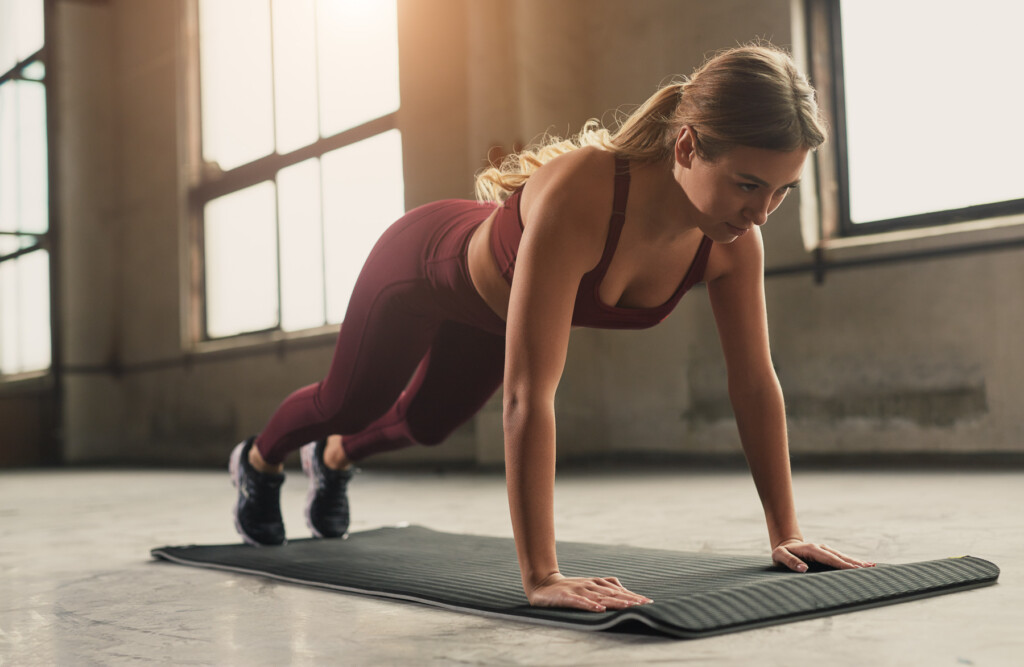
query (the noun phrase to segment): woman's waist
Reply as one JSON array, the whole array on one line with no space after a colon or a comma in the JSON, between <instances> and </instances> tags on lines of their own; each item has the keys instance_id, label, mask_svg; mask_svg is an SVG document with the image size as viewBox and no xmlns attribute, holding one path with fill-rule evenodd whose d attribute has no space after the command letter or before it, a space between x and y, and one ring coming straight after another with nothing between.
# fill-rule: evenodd
<instances>
[{"instance_id":1,"label":"woman's waist","mask_svg":"<svg viewBox=\"0 0 1024 667\"><path fill-rule=\"evenodd\" d=\"M454 257L464 256L468 249L469 242L475 230L493 211L493 205L467 200L449 199L431 203L414 209L407 215L416 219L416 225L423 225L423 258L426 262L441 261Z\"/></svg>"},{"instance_id":2,"label":"woman's waist","mask_svg":"<svg viewBox=\"0 0 1024 667\"><path fill-rule=\"evenodd\" d=\"M473 286L484 301L502 321L506 321L511 288L510 282L503 273L493 249L492 236L494 232L495 218L499 209L495 209L474 231L468 246L467 257L468 272Z\"/></svg>"}]
</instances>

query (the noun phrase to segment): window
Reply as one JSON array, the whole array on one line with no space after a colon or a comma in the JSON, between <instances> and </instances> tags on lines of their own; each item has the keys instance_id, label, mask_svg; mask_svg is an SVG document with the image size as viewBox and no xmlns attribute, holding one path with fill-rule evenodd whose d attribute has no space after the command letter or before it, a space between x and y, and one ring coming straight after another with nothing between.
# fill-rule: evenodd
<instances>
[{"instance_id":1,"label":"window","mask_svg":"<svg viewBox=\"0 0 1024 667\"><path fill-rule=\"evenodd\" d=\"M43 42L43 0L9 0L0 4L0 170L0 377L43 371L49 368L51 361L49 254L46 250L49 230L45 71L42 52Z\"/></svg>"},{"instance_id":2,"label":"window","mask_svg":"<svg viewBox=\"0 0 1024 667\"><path fill-rule=\"evenodd\" d=\"M1019 119L1024 103L1024 88L1018 83L1021 58L1016 35L1024 18L1024 5L1003 0L977 0L967 5L941 8L928 0L830 0L811 11L825 11L830 50L836 187L839 194L839 222L842 233L854 234L900 227L928 225L1006 215L1024 211L1024 126Z\"/></svg>"},{"instance_id":3,"label":"window","mask_svg":"<svg viewBox=\"0 0 1024 667\"><path fill-rule=\"evenodd\" d=\"M220 338L257 331L293 331L341 322L357 274L379 234L405 211L401 144L396 118L399 100L396 0L198 0L202 180L191 195L202 226L204 338Z\"/></svg>"}]
</instances>

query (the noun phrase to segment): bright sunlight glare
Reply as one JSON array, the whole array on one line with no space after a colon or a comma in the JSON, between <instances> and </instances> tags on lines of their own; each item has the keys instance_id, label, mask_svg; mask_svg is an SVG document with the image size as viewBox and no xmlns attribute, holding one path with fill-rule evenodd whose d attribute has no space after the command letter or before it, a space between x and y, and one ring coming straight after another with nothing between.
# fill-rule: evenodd
<instances>
[{"instance_id":1,"label":"bright sunlight glare","mask_svg":"<svg viewBox=\"0 0 1024 667\"><path fill-rule=\"evenodd\" d=\"M1020 83L1020 72L1024 59L1020 50L1020 27L1024 22L1024 3L1001 0L977 0L954 12L948 4L924 0L851 0L841 3L841 10L852 220L859 223L1024 198L1024 125L1020 121L1024 100L1024 87Z\"/></svg>"}]
</instances>

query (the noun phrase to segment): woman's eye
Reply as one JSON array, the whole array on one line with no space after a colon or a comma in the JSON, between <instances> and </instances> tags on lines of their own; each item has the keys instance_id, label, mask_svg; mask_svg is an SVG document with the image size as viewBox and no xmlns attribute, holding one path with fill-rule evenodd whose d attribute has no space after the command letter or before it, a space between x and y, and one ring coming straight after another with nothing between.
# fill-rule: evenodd
<instances>
[{"instance_id":1,"label":"woman's eye","mask_svg":"<svg viewBox=\"0 0 1024 667\"><path fill-rule=\"evenodd\" d=\"M751 192L755 191L758 187L758 185L749 183L740 183L739 186L744 192Z\"/></svg>"}]
</instances>

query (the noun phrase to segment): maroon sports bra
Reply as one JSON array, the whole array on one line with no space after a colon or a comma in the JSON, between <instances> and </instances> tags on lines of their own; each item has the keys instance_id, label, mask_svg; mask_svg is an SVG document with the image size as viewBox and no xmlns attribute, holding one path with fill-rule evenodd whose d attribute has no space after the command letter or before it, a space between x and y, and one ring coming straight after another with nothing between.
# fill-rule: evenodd
<instances>
[{"instance_id":1,"label":"maroon sports bra","mask_svg":"<svg viewBox=\"0 0 1024 667\"><path fill-rule=\"evenodd\" d=\"M703 279L712 242L707 236L703 238L688 271L672 296L662 305L652 308L626 308L608 305L600 300L599 288L616 249L624 222L630 182L629 162L616 157L613 211L609 225L609 231L602 257L597 266L582 277L576 298L572 322L573 326L613 329L639 329L652 327L665 319L688 290ZM498 210L492 225L490 237L492 252L504 277L511 285L514 273L517 254L523 231L520 209L520 199L522 191L520 186Z\"/></svg>"}]
</instances>

